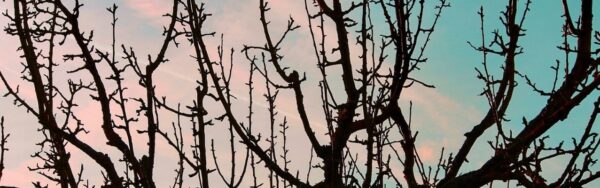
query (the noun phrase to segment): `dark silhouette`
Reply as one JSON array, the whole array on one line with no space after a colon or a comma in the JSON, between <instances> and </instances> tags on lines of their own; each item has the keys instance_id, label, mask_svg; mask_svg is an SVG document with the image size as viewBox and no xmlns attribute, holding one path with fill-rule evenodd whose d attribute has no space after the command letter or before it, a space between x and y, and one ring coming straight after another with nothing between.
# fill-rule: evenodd
<instances>
[{"instance_id":1,"label":"dark silhouette","mask_svg":"<svg viewBox=\"0 0 600 188\"><path fill-rule=\"evenodd\" d=\"M597 68L600 64L599 50L592 47L600 42L600 33L592 28L592 0L581 0L580 15L575 19L566 0L562 1L564 9L564 44L559 47L567 57L565 61L557 61L553 68L555 75L553 87L548 91L538 87L530 78L516 70L517 56L523 53L518 41L525 35L525 23L531 1L508 0L500 20L503 27L488 34L484 27L484 8L480 9L481 27L481 44L468 43L484 57L476 77L484 82L483 96L488 100L489 108L479 122L467 133L459 150L449 153L443 148L437 164L431 167L424 164L416 148L418 131L411 124L412 106L400 106L399 101L404 91L415 85L435 87L412 76L427 59L425 53L437 23L442 21L442 14L450 5L449 0L426 1L408 0L357 0L350 2L338 0L305 0L305 9L316 63L321 75L309 75L288 65L281 49L290 33L297 32L300 26L291 16L281 35L271 31L282 28L269 22L270 4L265 0L257 0L255 9L261 14L257 24L263 32L254 36L264 39L261 45L244 45L240 52L225 49L222 34L220 46L210 46L206 38L215 36L217 31L210 31L203 26L210 16L204 4L194 0L172 0L172 10L164 16L170 18L157 53L148 56L147 61L138 58L134 49L116 41L117 5L107 8L112 17L112 44L109 52L94 48L93 31L81 31L79 18L82 2L64 3L60 0L13 0L11 10L3 13L11 22L5 29L6 33L19 38L20 46L17 51L25 62L22 77L35 89L35 101L27 101L1 72L0 77L7 90L6 96L38 119L44 140L39 143L40 150L32 155L43 163L30 168L55 183L33 182L33 186L90 187L82 175L85 167L72 166L70 149L81 151L103 169L95 177L104 177L104 187L157 187L156 182L165 178L156 178L157 142L166 142L178 158L177 167L172 187L195 186L239 187L245 179L254 187L464 187L480 187L495 181L515 181L525 187L581 187L599 178L600 173L589 168L597 162L594 156L600 141L592 129L600 108L600 97L596 101L584 133L569 145L548 146L546 132L565 118L587 98L593 97L600 84ZM164 97L156 94L154 74L167 60L167 51L188 44L193 50L191 55L198 71L196 93L193 99L173 105ZM507 114L519 78L528 86L548 101L531 120L523 119L524 128L514 133L506 130ZM100 107L102 138L119 153L115 156L81 140L80 136L89 132L73 110L81 93L92 93L91 97ZM248 110L243 114L231 106L237 99L232 91L233 57L237 52L243 54L249 67L248 90ZM303 84L308 78L320 80L317 89L321 95L320 104L326 119L327 140L319 138L314 131L315 126L308 114L304 94L311 85ZM301 126L311 148L307 170L302 172L289 169L294 162L289 154L289 126ZM472 172L462 168L477 141L481 141L485 132L495 132L496 139L488 142L496 153ZM277 101L279 92L293 92L294 100L285 102L295 105L301 125L289 125L287 117L278 114ZM267 102L268 122L256 122L254 88L258 83L267 90L263 94ZM207 134L206 127L216 124L227 125L229 148L218 148ZM560 157L566 161L556 179L542 177L543 161ZM136 74L145 97L129 97L124 82L126 73ZM55 83L56 67L68 62L80 65L66 74L84 76L71 79L66 83ZM503 58L500 78L493 76L488 59L492 54ZM78 50L58 57L56 51L66 43L72 43ZM6 138L2 121L0 179L2 174ZM158 114L168 114L177 116L168 127ZM149 143L134 146L136 134L143 135ZM349 143L360 145L360 157L349 151ZM323 175L315 182L310 182L311 172L321 170ZM218 151L228 150L231 160L221 160ZM374 25L375 12L382 18L384 25ZM395 164L402 166L402 174L395 173L391 168ZM385 28L385 35L377 36L374 27ZM326 37L335 38L335 44L326 44ZM260 170L268 175L268 179L257 177ZM268 135L257 134L257 130L268 130ZM575 62L569 62L569 55L576 55ZM208 50L217 48L218 55L211 54ZM144 124L145 129L140 130L132 126ZM209 181L209 177L217 177L221 182ZM184 121L191 121L192 126L182 126ZM193 143L186 143L184 138L193 138ZM191 101L193 105L183 106L179 104ZM138 109L131 109L131 103L138 104ZM232 62L225 62L224 57L229 55ZM117 57L118 53L124 54L121 62ZM334 32L328 34L326 28L332 28ZM108 71L98 66L108 66Z\"/></svg>"},{"instance_id":2,"label":"dark silhouette","mask_svg":"<svg viewBox=\"0 0 600 188\"><path fill-rule=\"evenodd\" d=\"M11 135L9 134L5 134L4 119L3 115L1 118L0 116L0 182L1 182L3 174L3 170L5 169L4 161L5 157L5 152L8 151L8 147L6 145L8 138Z\"/></svg>"}]
</instances>

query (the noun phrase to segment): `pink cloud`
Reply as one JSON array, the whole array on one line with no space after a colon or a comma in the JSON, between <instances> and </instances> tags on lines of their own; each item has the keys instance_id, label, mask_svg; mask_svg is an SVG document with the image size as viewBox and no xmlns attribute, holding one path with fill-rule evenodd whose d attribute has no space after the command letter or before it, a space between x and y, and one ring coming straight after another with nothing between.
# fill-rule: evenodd
<instances>
[{"instance_id":1,"label":"pink cloud","mask_svg":"<svg viewBox=\"0 0 600 188\"><path fill-rule=\"evenodd\" d=\"M302 1L275 1L270 1L271 11L267 15L272 22L270 28L274 38L278 39L290 15L303 26L286 40L281 52L285 56L284 63L300 71L307 71L310 80L303 84L306 104L313 127L320 137L326 132L326 127L319 123L323 120L319 92L316 83L320 78L304 11ZM234 92L241 103L234 104L245 108L248 102L245 83L248 77L248 63L244 56L239 52L243 44L263 46L264 38L258 17L258 1L247 1L217 1L227 9L219 10L208 7L214 15L207 20L210 31L224 32L226 49L225 62L229 62L228 48L236 47L234 75L232 82L232 88L243 88ZM417 108L421 109L425 112L422 118L431 120L420 121L424 124L415 125L415 129L435 129L439 132L447 131L451 134L460 136L459 130L451 126L466 116L469 121L476 112L473 108L459 103L435 89L425 89L418 86L405 90L402 101L412 100ZM155 80L158 95L167 95L171 105L177 105L173 102L189 103L193 99L197 67L191 61L189 50L170 48L167 55L172 61L160 67ZM287 90L280 93L278 105L279 111L278 122L286 115L290 123L289 142L298 147L293 149L290 154L294 161L298 161L296 169L304 170L308 159L302 159L310 149L298 118L293 93ZM114 149L104 145L106 140L100 127L101 117L98 105L85 103L79 107L77 112L84 121L91 134L80 136L93 147L102 146L100 150L110 152L116 156ZM171 10L171 1L163 0L125 0L125 5L134 10L134 14L142 20L149 21L158 26L165 25L168 19L161 16ZM435 152L442 146L450 144L445 140L440 143L423 143L417 147L423 160L430 162L436 160L439 155ZM265 112L267 106L262 95L265 91L263 80L257 79L255 87L255 111ZM127 92L129 96L143 96L144 91L137 85L137 77L127 77L126 81L130 88ZM143 45L139 50L154 52L158 49L156 46L162 38L143 41L125 41L133 45L146 44L152 41L152 46ZM219 32L216 37L207 39L210 54L214 61L217 57L216 46L220 43ZM332 26L326 26L326 32L331 34L326 38L327 51L338 44ZM137 152L141 154L146 146L146 137L133 133ZM164 112L161 116L162 129L172 133L170 121L174 119ZM175 156L167 155L167 152L159 152L168 160L159 163L168 163L175 162ZM86 155L78 154L72 158L76 162L86 161ZM145 129L145 118L142 114L141 122L135 123L136 128ZM339 74L332 68L330 80L339 81ZM223 133L227 130L222 126L210 127L217 133ZM130 100L128 110L136 110L138 103ZM161 151L173 151L163 143L158 146ZM266 117L260 117L258 112L254 122L266 121ZM236 114L240 121L245 119L246 112ZM120 114L120 110L111 104L112 111L116 114ZM210 134L216 139L223 139L222 134ZM227 161L228 155L220 155L219 160ZM226 147L218 147L218 153L227 151ZM357 55L358 47L353 45L352 53ZM336 59L335 54L328 53L329 59ZM425 139L422 132L417 142ZM145 54L138 51L138 57L145 57ZM185 136L186 141L191 143L191 137ZM315 171L312 177L317 177L319 172ZM97 175L96 170L87 174ZM221 106L210 106L220 110ZM83 95L79 98L90 99ZM454 116L459 112L463 116ZM265 128L257 126L256 130ZM19 185L30 185L26 182ZM140 58L144 64L146 59ZM132 27L128 24L125 28ZM165 179L171 180L171 176ZM87 73L85 78L89 79Z\"/></svg>"},{"instance_id":2,"label":"pink cloud","mask_svg":"<svg viewBox=\"0 0 600 188\"><path fill-rule=\"evenodd\" d=\"M164 14L171 12L172 5L172 1L162 0L124 0L126 5L137 12L135 13L144 19L149 20L154 23L160 25L164 24L168 20L163 17Z\"/></svg>"},{"instance_id":3,"label":"pink cloud","mask_svg":"<svg viewBox=\"0 0 600 188\"><path fill-rule=\"evenodd\" d=\"M429 163L435 162L436 158L436 153L439 149L440 148L435 148L429 145L425 144L418 147L417 146L418 153L422 161Z\"/></svg>"},{"instance_id":4,"label":"pink cloud","mask_svg":"<svg viewBox=\"0 0 600 188\"><path fill-rule=\"evenodd\" d=\"M18 186L31 186L31 182L34 181L36 176L37 178L37 174L28 170L28 167L33 165L37 162L36 159L32 158L18 164L19 165L12 166L12 168L9 164L4 170L1 184L3 185Z\"/></svg>"}]
</instances>

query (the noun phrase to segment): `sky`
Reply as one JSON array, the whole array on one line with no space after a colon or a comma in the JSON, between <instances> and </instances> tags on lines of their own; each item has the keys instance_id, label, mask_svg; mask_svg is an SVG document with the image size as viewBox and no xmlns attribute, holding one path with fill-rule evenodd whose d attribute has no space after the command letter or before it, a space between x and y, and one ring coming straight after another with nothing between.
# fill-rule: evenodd
<instances>
[{"instance_id":1,"label":"sky","mask_svg":"<svg viewBox=\"0 0 600 188\"><path fill-rule=\"evenodd\" d=\"M426 53L428 60L413 76L437 87L432 89L417 86L409 89L402 96L401 103L406 106L410 100L413 104L413 128L418 131L417 148L427 164L435 165L441 148L456 152L463 140L463 134L480 121L488 107L485 97L479 96L484 86L476 77L475 67L481 68L482 55L472 49L466 42L480 43L480 23L477 11L483 6L486 15L485 28L488 37L494 29L502 29L498 18L505 5L505 1L487 0L450 0L451 7L444 10ZM80 21L83 31L95 30L94 46L103 50L110 50L110 16L105 9L114 3L118 5L117 43L132 47L140 57L157 53L161 44L163 27L169 20L161 15L170 11L170 0L123 0L105 1L84 0ZM243 118L248 100L245 83L248 77L248 62L240 51L244 45L262 45L263 41L259 18L258 0L222 0L206 2L208 11L213 14L206 23L208 29L217 32L217 37L209 38L210 54L216 56L221 33L224 37L224 47L235 49L232 60L227 56L224 61L234 61L232 86L239 102L234 105L239 118ZM519 41L525 52L518 56L516 65L519 72L526 74L542 88L550 89L554 75L550 68L557 60L564 60L564 54L557 48L562 42L562 7L559 1L533 1L525 23L526 35ZM305 84L307 106L311 107L308 114L320 140L325 142L325 129L317 84L320 78L313 52L303 1L273 0L269 3L273 9L267 15L272 22L271 30L279 36L289 18L293 17L301 27L287 38L282 49L285 65L307 72L308 80ZM27 170L40 161L29 157L38 149L35 143L41 141L41 135L36 131L39 127L31 114L27 114L24 109L14 106L11 98L0 98L0 116L5 116L6 131L11 134L8 145L5 174L0 185L29 186L31 181L42 181L43 177ZM190 57L191 48L185 47L172 48L166 53L171 62L162 65L156 75L157 93L173 104L177 103L190 104L194 95L196 70ZM517 131L521 129L521 117L532 119L546 103L546 98L538 95L525 84L523 79L518 79L519 84L507 115L512 121L505 124L507 128ZM17 38L0 33L0 69L14 85L19 84L26 99L33 102L34 98L30 86L20 80L21 61L16 50L19 46ZM567 120L558 124L547 133L552 136L549 141L554 144L580 136L592 106L593 99L597 97L596 93L571 113ZM310 149L303 134L291 134L288 139L295 146L290 152L294 161L292 169L302 172L307 169L308 157L303 157ZM284 115L289 120L292 132L301 130L299 120L295 115L295 106L287 104L294 97L290 91L283 91L278 100L279 113L277 121L281 122ZM159 152L156 177L160 187L170 185L176 158L164 152ZM91 125L91 132L99 130L92 125L99 124L98 105L91 102L88 96L81 94L78 110L83 121ZM493 154L483 138L477 144L462 172L475 169ZM220 163L229 159L224 135L225 127L208 127L210 138L215 140ZM255 97L257 122L266 121L266 101L258 93ZM82 135L82 139L112 154L116 154L113 148L103 147L105 140L92 134ZM134 75L130 73L125 84L131 87L130 95L143 96ZM85 167L84 176L97 184L98 167L91 165ZM500 77L502 58L491 57L490 65L496 76ZM81 153L73 149L72 167L90 160ZM561 161L548 162L548 176L557 176L552 171L559 170ZM163 112L163 125L170 125L173 116ZM85 78L85 74L57 76L61 79L80 77ZM578 14L576 1L570 1L572 14ZM76 62L66 63L64 71L77 66ZM173 151L161 142L158 151ZM12 2L0 2L0 8L12 7ZM0 23L4 28L8 23L8 19L2 16ZM75 50L74 46L67 44L63 50L70 51ZM310 182L319 181L317 169ZM137 146L145 144L144 138L138 138ZM600 27L600 19L594 19L595 28ZM375 17L374 23L383 23L381 17ZM6 87L0 84L0 93L6 93ZM216 175L211 175L211 181L221 181ZM489 133L483 136L489 140L495 134ZM600 15L600 9L594 8L594 15ZM385 28L374 27L376 31L383 32ZM328 44L332 44L336 41L330 36ZM131 103L129 108L133 110L137 104ZM262 87L257 87L257 93L264 91ZM228 164L219 164L225 168ZM428 10L430 16L434 13Z\"/></svg>"}]
</instances>

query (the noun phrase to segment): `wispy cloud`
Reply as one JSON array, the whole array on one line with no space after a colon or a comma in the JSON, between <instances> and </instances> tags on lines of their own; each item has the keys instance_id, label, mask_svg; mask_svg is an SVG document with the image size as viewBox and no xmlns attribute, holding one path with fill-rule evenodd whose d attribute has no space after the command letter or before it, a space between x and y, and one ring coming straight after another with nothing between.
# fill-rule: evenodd
<instances>
[{"instance_id":1,"label":"wispy cloud","mask_svg":"<svg viewBox=\"0 0 600 188\"><path fill-rule=\"evenodd\" d=\"M139 16L143 20L150 21L158 26L163 26L161 25L168 22L168 18L162 16L170 12L172 7L172 1L164 0L123 0L125 3L125 5L135 11L135 15Z\"/></svg>"}]
</instances>

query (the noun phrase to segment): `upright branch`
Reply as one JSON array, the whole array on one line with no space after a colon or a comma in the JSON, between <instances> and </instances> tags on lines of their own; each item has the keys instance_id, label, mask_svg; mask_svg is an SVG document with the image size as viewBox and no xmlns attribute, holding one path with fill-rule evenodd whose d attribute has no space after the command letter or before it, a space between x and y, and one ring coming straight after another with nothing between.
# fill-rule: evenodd
<instances>
[{"instance_id":1,"label":"upright branch","mask_svg":"<svg viewBox=\"0 0 600 188\"><path fill-rule=\"evenodd\" d=\"M51 11L37 7L50 2L31 2L19 0L13 1L14 7L14 14L12 17L5 14L14 24L6 30L9 34L18 36L21 44L21 50L26 61L26 69L29 73L30 78L24 76L34 87L37 103L37 109L34 114L38 119L43 128L50 132L49 139L56 151L58 159L58 164L54 165L62 187L70 186L74 188L77 184L68 164L69 155L64 149L63 139L68 141L98 162L107 172L112 182L120 184L120 179L117 174L112 163L108 157L94 149L76 137L76 134L82 130L78 125L75 131L67 131L65 126L61 128L58 124L54 116L53 109L53 102L55 87L53 87L52 76L48 76L50 83L44 83L42 74L39 69L43 67L39 57L40 53L35 52L36 48L34 43L48 41L46 40L36 40L47 34L51 35L50 43L54 43L53 37L56 35L61 35L65 36L72 31L65 28L64 24L57 24L57 20L66 21L66 18L61 16L64 12L57 7ZM31 16L31 15L48 14L51 19L46 21L52 30L47 30L41 25L36 25L42 29L28 27L29 25ZM28 103L17 96L18 91L9 89L9 93L15 97L25 107L30 111L34 109ZM49 75L53 74L52 51L54 44L50 44L49 65ZM67 110L65 125L67 124L70 117L76 118L71 114L71 110ZM52 29L58 26L64 29L57 31ZM69 103L65 109L70 109L73 103ZM2 76L5 85L10 88L4 77ZM70 86L77 85L82 86L84 84L70 84ZM71 89L73 95L76 89ZM30 10L38 12L29 12ZM40 32L32 32L36 30Z\"/></svg>"},{"instance_id":2,"label":"upright branch","mask_svg":"<svg viewBox=\"0 0 600 188\"><path fill-rule=\"evenodd\" d=\"M4 117L3 115L0 119L0 182L1 182L3 174L3 172L5 168L4 162L5 156L6 151L8 151L8 147L6 145L8 138L11 135L9 134L5 134Z\"/></svg>"},{"instance_id":3,"label":"upright branch","mask_svg":"<svg viewBox=\"0 0 600 188\"><path fill-rule=\"evenodd\" d=\"M202 33L203 24L208 15L198 10L203 10L203 6L197 6L194 1L188 1L193 8L191 11L192 22L188 23L191 31L192 42L195 47L195 54L198 58L201 71L206 71L207 74L212 82L216 94L215 97L221 105L225 111L225 113L222 117L227 118L237 135L241 138L242 142L260 158L267 168L271 169L281 177L297 187L308 187L308 185L286 171L285 171L274 162L270 158L266 152L257 144L258 140L253 136L248 134L246 128L242 126L233 113L231 107L231 103L228 103L226 89L222 85L223 79L220 79L219 74L213 65L214 65L214 61L211 60L204 38L207 34Z\"/></svg>"},{"instance_id":4,"label":"upright branch","mask_svg":"<svg viewBox=\"0 0 600 188\"><path fill-rule=\"evenodd\" d=\"M467 160L467 155L479 137L489 128L494 124L501 126L501 122L505 120L504 115L510 103L514 89L516 85L515 80L515 56L520 53L518 44L517 43L520 36L522 36L522 24L525 17L521 17L521 21L517 20L518 9L518 5L516 1L511 1L503 14L502 20L506 20L505 26L508 37L508 43L505 43L504 37L497 31L493 32L493 40L489 46L496 46L500 50L495 50L487 47L484 26L484 14L482 6L479 12L481 23L481 33L482 41L481 46L476 47L471 45L475 50L480 51L483 55L483 71L476 69L478 73L478 78L484 81L485 87L482 94L487 97L490 108L485 116L478 125L474 126L472 130L465 134L466 138L452 163L445 179L451 178L456 176L463 163ZM495 80L490 74L488 70L487 53L494 53L505 57L504 64L504 71L500 80ZM521 14L525 15L529 9L529 1ZM503 129L500 126L499 131Z\"/></svg>"}]
</instances>

